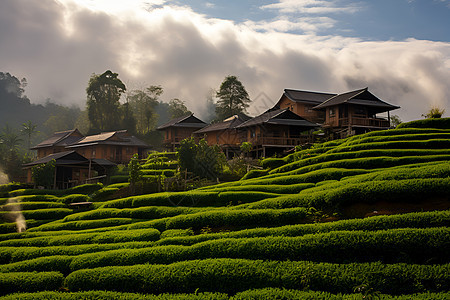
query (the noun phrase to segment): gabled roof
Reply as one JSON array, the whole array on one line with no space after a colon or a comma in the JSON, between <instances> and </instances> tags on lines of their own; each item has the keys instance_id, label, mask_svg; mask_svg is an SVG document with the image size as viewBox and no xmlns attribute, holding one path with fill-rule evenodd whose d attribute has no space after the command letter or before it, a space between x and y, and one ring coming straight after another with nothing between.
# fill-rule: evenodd
<instances>
[{"instance_id":1,"label":"gabled roof","mask_svg":"<svg viewBox=\"0 0 450 300\"><path fill-rule=\"evenodd\" d=\"M202 133L232 129L236 128L239 125L251 119L252 118L242 113L238 113L240 114L233 115L232 117L228 118L222 122L211 124L201 129L194 132L195 133Z\"/></svg>"},{"instance_id":2,"label":"gabled roof","mask_svg":"<svg viewBox=\"0 0 450 300\"><path fill-rule=\"evenodd\" d=\"M371 93L369 92L367 86L366 88L353 91L337 95L314 107L313 109L320 109L345 103L363 105L372 107L376 109L380 112L393 110L401 107L392 105L381 100Z\"/></svg>"},{"instance_id":3,"label":"gabled roof","mask_svg":"<svg viewBox=\"0 0 450 300\"><path fill-rule=\"evenodd\" d=\"M280 109L276 110L270 110L239 125L235 128L243 128L252 126L256 126L265 124L284 125L304 127L311 128L318 127L319 125L308 121L298 115L287 109Z\"/></svg>"},{"instance_id":4,"label":"gabled roof","mask_svg":"<svg viewBox=\"0 0 450 300\"><path fill-rule=\"evenodd\" d=\"M77 130L79 129L75 129L71 130L56 132L50 137L37 145L29 149L34 150L41 148L55 146L59 146L64 147L68 145L72 144L78 141L83 138L83 135Z\"/></svg>"},{"instance_id":5,"label":"gabled roof","mask_svg":"<svg viewBox=\"0 0 450 300\"><path fill-rule=\"evenodd\" d=\"M40 164L45 164L53 160L57 161L56 162L56 165L67 164L78 164L87 162L90 161L83 156L72 150L73 151L68 151L60 152L48 155L42 158L32 162L23 165L24 167L37 165Z\"/></svg>"},{"instance_id":6,"label":"gabled roof","mask_svg":"<svg viewBox=\"0 0 450 300\"><path fill-rule=\"evenodd\" d=\"M285 89L282 97L285 96L289 99L295 102L302 102L312 104L319 104L336 95L337 94L329 93L316 92L299 90L289 89Z\"/></svg>"},{"instance_id":7,"label":"gabled roof","mask_svg":"<svg viewBox=\"0 0 450 300\"><path fill-rule=\"evenodd\" d=\"M189 115L173 119L166 123L158 127L157 126L157 130L163 130L170 127L175 127L196 128L202 128L206 126L207 124L194 116L195 115L191 114Z\"/></svg>"},{"instance_id":8,"label":"gabled roof","mask_svg":"<svg viewBox=\"0 0 450 300\"><path fill-rule=\"evenodd\" d=\"M120 130L122 131L117 131L101 133L96 135L87 136L73 144L66 147L67 148L74 148L86 146L102 144L107 145L133 146L145 148L150 147L146 143L134 136L129 135L126 130Z\"/></svg>"}]
</instances>

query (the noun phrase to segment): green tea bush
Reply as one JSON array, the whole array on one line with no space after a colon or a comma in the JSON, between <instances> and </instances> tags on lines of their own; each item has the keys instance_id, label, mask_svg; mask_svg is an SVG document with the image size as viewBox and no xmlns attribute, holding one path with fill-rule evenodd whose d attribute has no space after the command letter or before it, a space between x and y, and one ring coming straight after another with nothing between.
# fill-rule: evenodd
<instances>
[{"instance_id":1,"label":"green tea bush","mask_svg":"<svg viewBox=\"0 0 450 300\"><path fill-rule=\"evenodd\" d=\"M25 219L46 220L51 220L63 218L68 215L72 214L74 212L70 209L66 208L49 208L45 209L27 210L22 211L23 216L24 214Z\"/></svg>"},{"instance_id":2,"label":"green tea bush","mask_svg":"<svg viewBox=\"0 0 450 300\"><path fill-rule=\"evenodd\" d=\"M135 241L155 241L159 239L160 234L158 230L151 228L136 230L129 231L127 230L114 230L102 232L77 233L67 232L66 234L62 233L54 236L44 236L18 239L6 240L0 242L0 247L22 247L26 246L43 247L49 246L72 245L77 245L101 243L119 243Z\"/></svg>"},{"instance_id":3,"label":"green tea bush","mask_svg":"<svg viewBox=\"0 0 450 300\"><path fill-rule=\"evenodd\" d=\"M121 183L125 183L128 182L128 175L112 175L114 176L110 176L109 180L111 184Z\"/></svg>"},{"instance_id":4,"label":"green tea bush","mask_svg":"<svg viewBox=\"0 0 450 300\"><path fill-rule=\"evenodd\" d=\"M402 123L396 127L398 128L396 129L413 128L429 128L446 129L450 129L450 118L433 118L429 119L419 120L408 122Z\"/></svg>"},{"instance_id":5,"label":"green tea bush","mask_svg":"<svg viewBox=\"0 0 450 300\"><path fill-rule=\"evenodd\" d=\"M82 194L72 194L60 198L60 201L67 204L74 203L83 202L87 202L91 201L91 198L89 196Z\"/></svg>"},{"instance_id":6,"label":"green tea bush","mask_svg":"<svg viewBox=\"0 0 450 300\"><path fill-rule=\"evenodd\" d=\"M175 176L176 170L170 169L142 169L143 176L144 175L163 175L167 177L171 177Z\"/></svg>"},{"instance_id":7,"label":"green tea bush","mask_svg":"<svg viewBox=\"0 0 450 300\"><path fill-rule=\"evenodd\" d=\"M0 273L0 294L5 294L17 292L33 292L47 290L55 290L59 289L62 285L64 278L62 273L56 272L10 272L8 273Z\"/></svg>"},{"instance_id":8,"label":"green tea bush","mask_svg":"<svg viewBox=\"0 0 450 300\"><path fill-rule=\"evenodd\" d=\"M213 293L178 294L165 294L155 295L131 293L125 293L110 291L98 291L76 292L62 292L44 291L46 292L12 294L0 299L19 300L45 300L49 299L68 300L76 300L80 299L89 300L107 300L111 299L130 300L203 300L228 300L229 298L227 294Z\"/></svg>"},{"instance_id":9,"label":"green tea bush","mask_svg":"<svg viewBox=\"0 0 450 300\"><path fill-rule=\"evenodd\" d=\"M56 255L52 256L48 256L40 257L33 259L22 261L17 262L4 265L0 265L0 272L4 273L11 272L28 272L33 271L42 272L53 271L60 272L66 275L70 273L70 264L74 257L72 256L67 256Z\"/></svg>"},{"instance_id":10,"label":"green tea bush","mask_svg":"<svg viewBox=\"0 0 450 300\"><path fill-rule=\"evenodd\" d=\"M64 208L67 206L63 203L55 202L20 202L21 211L22 210L34 210L38 209L57 208ZM10 210L7 208L17 206L17 203L13 203L11 204L7 204L2 207L6 210Z\"/></svg>"},{"instance_id":11,"label":"green tea bush","mask_svg":"<svg viewBox=\"0 0 450 300\"><path fill-rule=\"evenodd\" d=\"M448 263L449 259L446 250L450 245L450 229L444 228L430 228L426 229L397 229L393 230L368 232L360 231L341 231L295 237L261 237L241 239L221 239L202 242L189 247L183 246L166 246L136 249L123 249L79 255L71 263L71 270L91 268L114 265L153 264L157 263L164 264L187 260L214 258L231 258L298 261L303 260L322 262L332 262L336 263L381 261L387 263L407 262L412 263Z\"/></svg>"},{"instance_id":12,"label":"green tea bush","mask_svg":"<svg viewBox=\"0 0 450 300\"><path fill-rule=\"evenodd\" d=\"M85 229L107 227L116 226L133 223L133 219L129 218L108 218L110 219L92 220L85 220L68 222L62 223L58 222L46 224L40 226L35 228L30 229L29 231L49 231L72 230L80 230Z\"/></svg>"},{"instance_id":13,"label":"green tea bush","mask_svg":"<svg viewBox=\"0 0 450 300\"><path fill-rule=\"evenodd\" d=\"M246 173L241 179L241 180L245 180L255 178L257 178L268 174L268 170L264 170L254 169Z\"/></svg>"},{"instance_id":14,"label":"green tea bush","mask_svg":"<svg viewBox=\"0 0 450 300\"><path fill-rule=\"evenodd\" d=\"M267 158L261 161L261 166L265 169L274 169L286 164L286 161L282 158Z\"/></svg>"},{"instance_id":15,"label":"green tea bush","mask_svg":"<svg viewBox=\"0 0 450 300\"><path fill-rule=\"evenodd\" d=\"M315 186L315 184L311 183L296 183L298 184L282 185L273 184L269 185L248 185L234 186L219 188L214 189L214 188L209 189L209 191L221 192L221 194L226 191L232 192L234 191L238 192L239 191L243 192L244 191L255 191L271 193L284 194L295 194L301 191Z\"/></svg>"},{"instance_id":16,"label":"green tea bush","mask_svg":"<svg viewBox=\"0 0 450 300\"><path fill-rule=\"evenodd\" d=\"M66 190L64 190L65 194L80 194L89 195L103 188L103 184L99 183L93 183L91 184L85 184L76 186Z\"/></svg>"},{"instance_id":17,"label":"green tea bush","mask_svg":"<svg viewBox=\"0 0 450 300\"><path fill-rule=\"evenodd\" d=\"M450 265L422 265L400 264L364 263L338 264L303 262L288 262L234 259L206 259L204 260L185 261L167 265L141 265L84 269L73 272L66 277L66 284L71 291L90 290L103 290L128 291L148 293L191 293L197 290L230 293L234 293L250 289L270 287L292 289L303 289L308 287L312 290L317 290L334 293L352 293L355 287L365 284L382 293L397 294L411 294L425 291L444 292L448 291L450 279Z\"/></svg>"}]
</instances>

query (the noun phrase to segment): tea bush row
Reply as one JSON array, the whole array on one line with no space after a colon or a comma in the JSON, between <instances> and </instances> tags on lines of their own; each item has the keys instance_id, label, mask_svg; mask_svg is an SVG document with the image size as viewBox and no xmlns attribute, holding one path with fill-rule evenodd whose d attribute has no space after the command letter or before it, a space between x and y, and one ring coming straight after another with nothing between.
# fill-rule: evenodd
<instances>
[{"instance_id":1,"label":"tea bush row","mask_svg":"<svg viewBox=\"0 0 450 300\"><path fill-rule=\"evenodd\" d=\"M130 218L108 218L110 219L90 220L85 220L66 222L63 223L59 221L42 225L38 227L32 228L28 231L49 231L72 230L79 230L96 228L105 227L117 226L127 224L134 222L134 220Z\"/></svg>"},{"instance_id":2,"label":"tea bush row","mask_svg":"<svg viewBox=\"0 0 450 300\"><path fill-rule=\"evenodd\" d=\"M123 249L91 253L77 256L70 262L70 270L74 270L116 265L153 264L167 264L179 261L213 258L231 258L275 260L330 262L336 263L381 261L385 263L395 263L402 262L422 264L427 263L449 263L448 251L450 244L450 229L445 228L412 229L408 228L369 232L359 231L341 231L294 237L263 237L239 239L222 239L207 241L190 246L176 246L172 245L137 249ZM0 266L0 270L4 272L12 269L14 271L32 269L31 261L26 261L15 264ZM49 269L35 269L40 272ZM14 269L18 264L21 269Z\"/></svg>"},{"instance_id":3,"label":"tea bush row","mask_svg":"<svg viewBox=\"0 0 450 300\"><path fill-rule=\"evenodd\" d=\"M174 193L168 192L129 197L116 200L109 201L103 204L100 208L129 208L145 206L197 206L201 207L208 206L225 206L231 204L229 203L235 204L252 202L267 198L280 196L278 194L263 192L252 191L232 192L220 192L187 191L189 192L180 192Z\"/></svg>"},{"instance_id":4,"label":"tea bush row","mask_svg":"<svg viewBox=\"0 0 450 300\"><path fill-rule=\"evenodd\" d=\"M365 284L382 293L399 294L410 294L428 291L435 292L448 291L450 279L450 265L423 265L368 263L334 264L327 263L266 261L235 259L206 259L180 262L168 265L144 265L104 267L100 268L79 270L71 273L66 278L67 287L72 291L89 290L109 290L144 293L193 293L198 289L202 291L233 293L255 288L274 287L290 289L302 289L306 288L334 293L352 293L355 287Z\"/></svg>"},{"instance_id":5,"label":"tea bush row","mask_svg":"<svg viewBox=\"0 0 450 300\"><path fill-rule=\"evenodd\" d=\"M62 273L56 272L11 272L9 273L0 273L0 294L4 295L9 293L20 292L31 292L47 290L57 290L62 286L64 278Z\"/></svg>"},{"instance_id":6,"label":"tea bush row","mask_svg":"<svg viewBox=\"0 0 450 300\"><path fill-rule=\"evenodd\" d=\"M189 207L175 207L153 206L142 206L144 207L119 209L115 208L101 208L89 211L73 214L68 216L63 219L63 222L83 220L105 219L108 218L126 218L149 219L156 219L174 216L182 214L187 214L194 213L205 210L205 208Z\"/></svg>"},{"instance_id":7,"label":"tea bush row","mask_svg":"<svg viewBox=\"0 0 450 300\"><path fill-rule=\"evenodd\" d=\"M243 207L259 209L268 208L309 207L314 207L318 209L341 208L356 203L373 203L378 201L399 202L413 202L435 197L447 197L450 193L450 178L433 178L429 179L385 180L357 183L351 183L339 182L321 186L305 190L297 195L288 195L243 205Z\"/></svg>"},{"instance_id":8,"label":"tea bush row","mask_svg":"<svg viewBox=\"0 0 450 300\"><path fill-rule=\"evenodd\" d=\"M71 233L63 234L57 234L53 236L44 236L0 241L0 247L17 247L32 246L39 247L63 245L70 245L104 243L117 243L133 241L154 241L159 239L160 232L156 229L148 228L149 229L126 231L128 230L122 230L87 233L81 233L75 234Z\"/></svg>"}]
</instances>

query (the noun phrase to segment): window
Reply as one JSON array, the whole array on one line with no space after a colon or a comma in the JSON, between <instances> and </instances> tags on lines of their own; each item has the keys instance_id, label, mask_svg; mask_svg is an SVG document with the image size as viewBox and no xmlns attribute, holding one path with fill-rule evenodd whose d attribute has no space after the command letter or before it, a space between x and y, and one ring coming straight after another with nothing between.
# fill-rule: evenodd
<instances>
[{"instance_id":1,"label":"window","mask_svg":"<svg viewBox=\"0 0 450 300\"><path fill-rule=\"evenodd\" d=\"M304 107L304 111L305 113L309 113L313 112L312 107L312 106L305 105Z\"/></svg>"},{"instance_id":2,"label":"window","mask_svg":"<svg viewBox=\"0 0 450 300\"><path fill-rule=\"evenodd\" d=\"M329 108L329 115L330 117L334 117L335 115L335 109L333 108Z\"/></svg>"},{"instance_id":3,"label":"window","mask_svg":"<svg viewBox=\"0 0 450 300\"><path fill-rule=\"evenodd\" d=\"M366 109L365 111L364 107L356 107L355 110L355 115L360 115L365 116L366 114Z\"/></svg>"}]
</instances>

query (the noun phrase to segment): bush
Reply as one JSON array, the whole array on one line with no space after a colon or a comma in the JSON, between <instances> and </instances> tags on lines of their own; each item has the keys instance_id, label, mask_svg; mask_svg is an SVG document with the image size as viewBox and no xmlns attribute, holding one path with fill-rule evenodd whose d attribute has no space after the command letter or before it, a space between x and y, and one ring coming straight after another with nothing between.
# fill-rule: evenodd
<instances>
[{"instance_id":1,"label":"bush","mask_svg":"<svg viewBox=\"0 0 450 300\"><path fill-rule=\"evenodd\" d=\"M300 289L307 288L334 293L352 293L355 287L365 284L382 293L399 294L422 292L425 288L430 291L439 292L448 290L450 279L450 265L441 266L435 265L430 266L398 264L389 265L380 263L365 263L339 264L300 262L289 262L231 259L206 259L181 262L168 265L141 265L87 269L80 270L73 272L66 277L66 284L71 291L88 290L104 290L129 291L149 293L180 292L192 293L196 290L230 293L235 293L249 289L272 287L291 289Z\"/></svg>"},{"instance_id":2,"label":"bush","mask_svg":"<svg viewBox=\"0 0 450 300\"><path fill-rule=\"evenodd\" d=\"M66 222L64 223L57 222L53 223L45 224L35 228L30 229L29 231L49 231L72 230L79 230L95 228L107 227L123 225L132 223L134 221L130 218L109 218L111 219L94 220Z\"/></svg>"},{"instance_id":3,"label":"bush","mask_svg":"<svg viewBox=\"0 0 450 300\"><path fill-rule=\"evenodd\" d=\"M410 128L427 128L446 129L450 129L450 118L433 118L431 119L427 119L414 121L403 123L397 126L397 129Z\"/></svg>"},{"instance_id":4,"label":"bush","mask_svg":"<svg viewBox=\"0 0 450 300\"><path fill-rule=\"evenodd\" d=\"M31 292L47 290L56 290L60 288L64 279L63 275L58 272L11 272L9 273L0 273L0 294L6 294L16 292Z\"/></svg>"}]
</instances>

